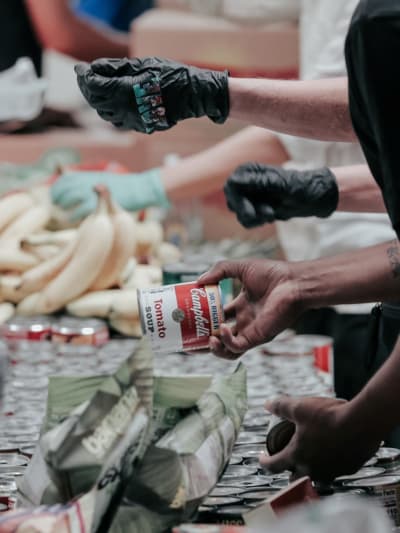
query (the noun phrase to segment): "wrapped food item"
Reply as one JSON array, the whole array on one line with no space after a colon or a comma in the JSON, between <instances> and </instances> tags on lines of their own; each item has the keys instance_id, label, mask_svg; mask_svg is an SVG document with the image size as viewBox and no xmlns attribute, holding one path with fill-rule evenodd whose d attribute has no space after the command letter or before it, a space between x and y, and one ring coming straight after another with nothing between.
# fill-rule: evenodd
<instances>
[{"instance_id":1,"label":"wrapped food item","mask_svg":"<svg viewBox=\"0 0 400 533\"><path fill-rule=\"evenodd\" d=\"M195 514L199 505L215 485L228 462L247 407L246 388L246 369L240 364L235 373L228 376L219 376L211 380L193 405L189 407L181 391L181 400L177 399L174 378L168 383L169 378L163 378L163 404L158 406L155 395L154 414L155 434L161 436L148 449L143 459L135 469L135 473L126 490L124 499L111 528L111 533L150 533L161 532L183 521L190 520ZM192 394L189 390L190 378L185 388L188 398ZM171 427L167 429L169 419ZM182 417L177 421L179 413ZM204 382L199 387L206 386Z\"/></svg>"}]
</instances>

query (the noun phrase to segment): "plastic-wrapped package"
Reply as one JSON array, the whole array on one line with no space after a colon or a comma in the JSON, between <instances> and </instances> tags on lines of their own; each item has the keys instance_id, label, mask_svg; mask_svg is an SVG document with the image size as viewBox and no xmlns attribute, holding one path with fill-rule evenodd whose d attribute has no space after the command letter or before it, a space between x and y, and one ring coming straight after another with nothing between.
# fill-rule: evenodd
<instances>
[{"instance_id":1,"label":"plastic-wrapped package","mask_svg":"<svg viewBox=\"0 0 400 533\"><path fill-rule=\"evenodd\" d=\"M45 80L37 77L32 61L28 58L24 57L19 59L14 66L0 73L0 121L3 122L15 120L24 121L28 121L33 119L39 115L43 107L44 101L44 96L47 88L47 84Z\"/></svg>"}]
</instances>

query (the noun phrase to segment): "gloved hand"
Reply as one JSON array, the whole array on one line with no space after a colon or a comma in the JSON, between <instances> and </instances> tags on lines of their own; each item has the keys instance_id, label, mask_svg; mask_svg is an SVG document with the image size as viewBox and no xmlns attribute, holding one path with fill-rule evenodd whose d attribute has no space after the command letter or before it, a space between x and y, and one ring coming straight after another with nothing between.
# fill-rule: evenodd
<instances>
[{"instance_id":1,"label":"gloved hand","mask_svg":"<svg viewBox=\"0 0 400 533\"><path fill-rule=\"evenodd\" d=\"M339 194L336 178L328 168L306 171L286 170L282 168L252 163L248 163L237 168L227 181L224 188L227 204L230 210L235 212L240 223L247 229L278 220L287 220L294 217L303 217L314 216L323 218L331 215L337 207Z\"/></svg>"},{"instance_id":2,"label":"gloved hand","mask_svg":"<svg viewBox=\"0 0 400 533\"><path fill-rule=\"evenodd\" d=\"M96 109L101 118L113 123L116 127L148 133L169 129L179 121L188 118L207 116L216 123L223 123L227 118L229 111L228 72L212 71L184 65L170 60L153 57L141 59L99 59L90 64L82 63L75 66L79 87L89 104Z\"/></svg>"},{"instance_id":3,"label":"gloved hand","mask_svg":"<svg viewBox=\"0 0 400 533\"><path fill-rule=\"evenodd\" d=\"M97 207L97 196L92 188L98 184L103 184L108 187L114 200L126 210L135 211L152 206L168 207L169 203L163 187L158 168L138 174L114 174L106 172L67 172L60 177L51 188L51 196L54 203L65 209L76 208L72 213L71 220L76 221L88 215Z\"/></svg>"}]
</instances>

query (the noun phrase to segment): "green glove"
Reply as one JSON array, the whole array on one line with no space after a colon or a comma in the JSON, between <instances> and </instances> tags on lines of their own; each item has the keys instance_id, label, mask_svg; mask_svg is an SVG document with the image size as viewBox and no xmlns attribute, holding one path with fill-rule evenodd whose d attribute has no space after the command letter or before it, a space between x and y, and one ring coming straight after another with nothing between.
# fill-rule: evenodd
<instances>
[{"instance_id":1,"label":"green glove","mask_svg":"<svg viewBox=\"0 0 400 533\"><path fill-rule=\"evenodd\" d=\"M116 174L105 172L68 172L62 175L51 188L51 196L54 203L65 209L75 208L70 218L73 222L81 219L93 212L97 204L97 196L92 188L98 184L103 184L108 187L113 198L120 206L129 211L137 211L151 206L170 207L160 176L160 169L154 169L138 174Z\"/></svg>"}]
</instances>

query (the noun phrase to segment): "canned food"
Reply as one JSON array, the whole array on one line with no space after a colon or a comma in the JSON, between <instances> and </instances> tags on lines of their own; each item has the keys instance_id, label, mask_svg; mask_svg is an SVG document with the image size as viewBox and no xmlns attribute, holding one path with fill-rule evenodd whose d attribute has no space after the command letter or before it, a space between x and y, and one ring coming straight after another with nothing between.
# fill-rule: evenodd
<instances>
[{"instance_id":1,"label":"canned food","mask_svg":"<svg viewBox=\"0 0 400 533\"><path fill-rule=\"evenodd\" d=\"M17 500L14 496L10 495L0 495L0 513L10 511L15 509L16 507Z\"/></svg>"},{"instance_id":2,"label":"canned food","mask_svg":"<svg viewBox=\"0 0 400 533\"><path fill-rule=\"evenodd\" d=\"M265 437L261 434L259 435L248 432L246 433L241 433L237 439L235 444L238 445L250 445L254 444L259 445L263 445L265 441Z\"/></svg>"},{"instance_id":3,"label":"canned food","mask_svg":"<svg viewBox=\"0 0 400 533\"><path fill-rule=\"evenodd\" d=\"M79 345L89 345L100 346L109 341L109 331L107 325L104 321L96 319L86 319L70 317L65 317L52 324L51 333L53 342L62 343L67 343Z\"/></svg>"},{"instance_id":4,"label":"canned food","mask_svg":"<svg viewBox=\"0 0 400 533\"><path fill-rule=\"evenodd\" d=\"M0 333L3 338L9 341L18 340L41 341L49 339L51 335L51 322L47 316L38 315L38 316L31 317L15 316L0 326Z\"/></svg>"},{"instance_id":5,"label":"canned food","mask_svg":"<svg viewBox=\"0 0 400 533\"><path fill-rule=\"evenodd\" d=\"M236 497L238 493L238 489L234 487L222 487L216 486L210 494L209 496L212 497Z\"/></svg>"},{"instance_id":6,"label":"canned food","mask_svg":"<svg viewBox=\"0 0 400 533\"><path fill-rule=\"evenodd\" d=\"M25 466L28 464L28 458L19 454L10 453L6 453L4 454L0 454L0 470L2 470L4 466L5 467L13 467L11 468Z\"/></svg>"},{"instance_id":7,"label":"canned food","mask_svg":"<svg viewBox=\"0 0 400 533\"><path fill-rule=\"evenodd\" d=\"M232 465L234 466L228 466L228 467L225 472L223 477L226 479L228 477L235 477L233 476L241 477L253 475L257 474L258 470L257 468L246 466L238 466Z\"/></svg>"},{"instance_id":8,"label":"canned food","mask_svg":"<svg viewBox=\"0 0 400 533\"><path fill-rule=\"evenodd\" d=\"M396 448L392 448L382 447L377 451L376 456L376 458L379 463L392 463L396 462L400 460L400 450Z\"/></svg>"},{"instance_id":9,"label":"canned food","mask_svg":"<svg viewBox=\"0 0 400 533\"><path fill-rule=\"evenodd\" d=\"M385 468L369 467L363 467L357 472L353 474L341 476L335 479L335 482L340 482L354 480L364 479L372 477L376 477L385 474Z\"/></svg>"},{"instance_id":10,"label":"canned food","mask_svg":"<svg viewBox=\"0 0 400 533\"><path fill-rule=\"evenodd\" d=\"M263 501L269 498L277 492L278 491L272 488L270 490L262 489L264 490L244 492L239 495L245 500L256 500Z\"/></svg>"},{"instance_id":11,"label":"canned food","mask_svg":"<svg viewBox=\"0 0 400 533\"><path fill-rule=\"evenodd\" d=\"M295 424L292 422L274 415L273 415L270 420L268 427L266 438L266 447L269 454L273 455L279 452L285 448L290 441L293 436L295 432Z\"/></svg>"},{"instance_id":12,"label":"canned food","mask_svg":"<svg viewBox=\"0 0 400 533\"><path fill-rule=\"evenodd\" d=\"M366 489L368 494L377 498L397 527L400 526L400 476L382 476L354 481L346 483L346 486L357 489L359 488Z\"/></svg>"},{"instance_id":13,"label":"canned food","mask_svg":"<svg viewBox=\"0 0 400 533\"><path fill-rule=\"evenodd\" d=\"M239 465L243 462L243 458L239 455L237 455L233 454L230 459L229 464L230 465Z\"/></svg>"},{"instance_id":14,"label":"canned food","mask_svg":"<svg viewBox=\"0 0 400 533\"><path fill-rule=\"evenodd\" d=\"M155 288L138 290L139 307L143 332L148 336L153 350L162 353L167 353L177 351L189 351L209 348L210 335L218 335L220 325L224 319L219 286L201 286L194 282Z\"/></svg>"},{"instance_id":15,"label":"canned food","mask_svg":"<svg viewBox=\"0 0 400 533\"><path fill-rule=\"evenodd\" d=\"M205 507L219 507L227 505L231 505L240 504L241 502L240 498L234 497L209 496L202 504Z\"/></svg>"}]
</instances>

